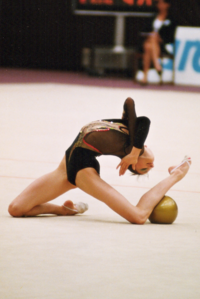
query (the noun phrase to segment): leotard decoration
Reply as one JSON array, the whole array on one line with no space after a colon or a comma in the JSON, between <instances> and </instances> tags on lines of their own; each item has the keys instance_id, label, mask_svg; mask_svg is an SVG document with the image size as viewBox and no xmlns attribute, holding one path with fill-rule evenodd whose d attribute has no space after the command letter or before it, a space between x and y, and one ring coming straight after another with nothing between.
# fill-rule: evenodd
<instances>
[{"instance_id":1,"label":"leotard decoration","mask_svg":"<svg viewBox=\"0 0 200 299\"><path fill-rule=\"evenodd\" d=\"M116 123L112 121L102 120L98 120L100 121L94 121L86 125L81 129L77 139L73 145L69 156L69 160L75 148L78 147L89 149L96 152L100 154L104 154L103 153L92 145L86 142L86 140L85 140L87 135L93 132L107 132L111 130L114 130L126 135L129 135L129 132L127 126L126 126L122 123Z\"/></svg>"}]
</instances>

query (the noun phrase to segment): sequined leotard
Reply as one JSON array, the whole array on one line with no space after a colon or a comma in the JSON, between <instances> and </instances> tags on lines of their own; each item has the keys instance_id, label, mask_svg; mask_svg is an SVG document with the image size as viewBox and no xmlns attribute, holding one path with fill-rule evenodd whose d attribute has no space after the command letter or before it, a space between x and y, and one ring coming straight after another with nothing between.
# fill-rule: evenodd
<instances>
[{"instance_id":1,"label":"sequined leotard","mask_svg":"<svg viewBox=\"0 0 200 299\"><path fill-rule=\"evenodd\" d=\"M96 156L105 155L113 155L122 158L131 152L133 146L140 149L142 154L143 150L143 146L149 130L150 120L146 117L137 117L136 115L134 101L129 97L124 104L124 110L122 119L111 119L95 121L90 123L82 128L74 141L66 152L66 161L68 180L75 185L76 174L80 170L89 167L93 167L99 174L100 170L99 163L96 158ZM130 166L128 170L133 170Z\"/></svg>"}]
</instances>

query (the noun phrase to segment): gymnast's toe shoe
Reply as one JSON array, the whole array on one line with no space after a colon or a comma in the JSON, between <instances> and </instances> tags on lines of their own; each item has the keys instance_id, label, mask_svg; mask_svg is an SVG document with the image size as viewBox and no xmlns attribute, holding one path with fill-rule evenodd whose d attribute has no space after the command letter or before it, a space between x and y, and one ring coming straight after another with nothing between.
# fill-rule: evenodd
<instances>
[{"instance_id":1,"label":"gymnast's toe shoe","mask_svg":"<svg viewBox=\"0 0 200 299\"><path fill-rule=\"evenodd\" d=\"M78 203L77 204L76 202L75 207L78 213L83 213L88 210L89 207L88 204L81 202Z\"/></svg>"}]
</instances>

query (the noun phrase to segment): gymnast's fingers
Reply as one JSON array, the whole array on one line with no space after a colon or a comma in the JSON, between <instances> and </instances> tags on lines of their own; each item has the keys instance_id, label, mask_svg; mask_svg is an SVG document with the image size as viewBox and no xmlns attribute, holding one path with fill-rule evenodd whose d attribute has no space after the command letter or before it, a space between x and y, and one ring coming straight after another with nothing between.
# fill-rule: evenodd
<instances>
[{"instance_id":1,"label":"gymnast's fingers","mask_svg":"<svg viewBox=\"0 0 200 299\"><path fill-rule=\"evenodd\" d=\"M119 175L124 175L128 167L126 165L122 165L124 166L121 166L119 171Z\"/></svg>"},{"instance_id":2,"label":"gymnast's fingers","mask_svg":"<svg viewBox=\"0 0 200 299\"><path fill-rule=\"evenodd\" d=\"M117 170L121 165L121 161L116 168Z\"/></svg>"}]
</instances>

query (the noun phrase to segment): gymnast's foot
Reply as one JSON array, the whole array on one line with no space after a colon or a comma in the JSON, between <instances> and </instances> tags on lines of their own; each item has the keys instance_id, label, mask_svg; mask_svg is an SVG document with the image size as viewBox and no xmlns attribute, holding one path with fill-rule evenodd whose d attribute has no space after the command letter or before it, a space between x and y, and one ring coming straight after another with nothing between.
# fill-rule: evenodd
<instances>
[{"instance_id":1,"label":"gymnast's foot","mask_svg":"<svg viewBox=\"0 0 200 299\"><path fill-rule=\"evenodd\" d=\"M62 209L63 207L63 215L74 215L79 213L83 213L88 210L88 205L84 203L81 202L74 204L72 201L68 200L63 204Z\"/></svg>"},{"instance_id":2,"label":"gymnast's foot","mask_svg":"<svg viewBox=\"0 0 200 299\"><path fill-rule=\"evenodd\" d=\"M185 157L184 159L179 165L170 167L168 170L170 174L171 175L175 175L177 177L178 181L182 179L187 173L189 170L190 166L192 162L191 163L191 158Z\"/></svg>"},{"instance_id":3,"label":"gymnast's foot","mask_svg":"<svg viewBox=\"0 0 200 299\"><path fill-rule=\"evenodd\" d=\"M74 215L78 213L78 212L75 206L71 200L66 200L68 201L65 201L62 207L63 216L64 215Z\"/></svg>"}]
</instances>

